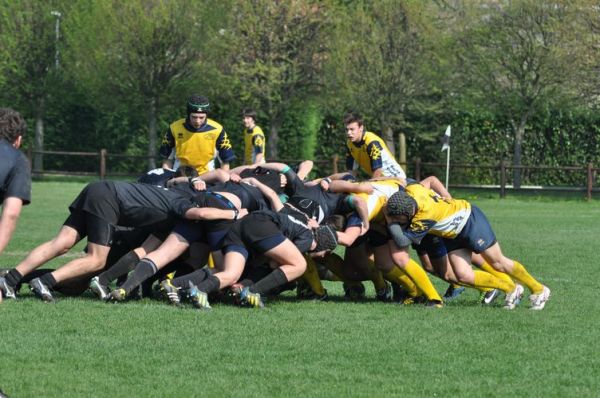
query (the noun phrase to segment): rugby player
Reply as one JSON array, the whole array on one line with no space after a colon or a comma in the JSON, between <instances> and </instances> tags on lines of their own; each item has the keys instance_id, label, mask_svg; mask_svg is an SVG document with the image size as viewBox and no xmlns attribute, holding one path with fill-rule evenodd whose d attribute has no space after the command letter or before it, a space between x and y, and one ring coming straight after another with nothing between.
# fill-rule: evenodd
<instances>
[{"instance_id":1,"label":"rugby player","mask_svg":"<svg viewBox=\"0 0 600 398\"><path fill-rule=\"evenodd\" d=\"M505 309L514 309L520 302L524 291L522 283L531 291L530 300L532 309L537 310L543 309L551 294L550 289L533 278L521 263L504 256L494 233L484 213L476 206L464 200L452 199L442 199L432 191L417 183L413 183L398 191L388 200L385 213L390 231L396 243L396 249L391 253L396 263L406 263L409 259L407 249L411 242L418 243L428 234L441 237L448 253L449 263L460 283L471 286L483 286L499 289L506 292ZM510 283L489 273L471 269L470 262L472 252L481 253L486 262L496 270L507 274L513 279L521 283Z\"/></svg>"}]
</instances>

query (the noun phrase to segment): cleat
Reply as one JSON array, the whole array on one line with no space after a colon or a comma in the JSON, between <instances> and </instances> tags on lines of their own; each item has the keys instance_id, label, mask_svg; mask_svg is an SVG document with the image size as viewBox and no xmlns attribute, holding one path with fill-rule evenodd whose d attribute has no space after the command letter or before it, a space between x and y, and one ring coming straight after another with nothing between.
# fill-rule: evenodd
<instances>
[{"instance_id":1,"label":"cleat","mask_svg":"<svg viewBox=\"0 0 600 398\"><path fill-rule=\"evenodd\" d=\"M520 302L523 295L524 289L520 284L516 284L516 285L515 289L511 292L506 294L505 303L504 308L507 309L511 310L515 308Z\"/></svg>"},{"instance_id":2,"label":"cleat","mask_svg":"<svg viewBox=\"0 0 600 398\"><path fill-rule=\"evenodd\" d=\"M308 284L302 283L297 283L297 298L303 300L309 300L324 301L328 299L328 294L326 289L323 289L324 293L322 294L318 294L313 291Z\"/></svg>"},{"instance_id":3,"label":"cleat","mask_svg":"<svg viewBox=\"0 0 600 398\"><path fill-rule=\"evenodd\" d=\"M6 298L16 300L16 294L15 289L10 286L4 277L0 277L0 297L3 296Z\"/></svg>"},{"instance_id":4,"label":"cleat","mask_svg":"<svg viewBox=\"0 0 600 398\"><path fill-rule=\"evenodd\" d=\"M120 302L124 301L127 296L127 294L125 290L121 288L120 288L113 290L109 295L108 301L115 302Z\"/></svg>"},{"instance_id":5,"label":"cleat","mask_svg":"<svg viewBox=\"0 0 600 398\"><path fill-rule=\"evenodd\" d=\"M482 305L490 305L499 297L501 293L501 289L493 289L491 290L486 292L482 292L481 298L480 301Z\"/></svg>"},{"instance_id":6,"label":"cleat","mask_svg":"<svg viewBox=\"0 0 600 398\"><path fill-rule=\"evenodd\" d=\"M95 294L102 300L106 301L109 297L109 291L107 286L103 285L99 282L99 278L100 277L96 276L91 279L89 286L89 289Z\"/></svg>"},{"instance_id":7,"label":"cleat","mask_svg":"<svg viewBox=\"0 0 600 398\"><path fill-rule=\"evenodd\" d=\"M264 308L264 304L259 293L254 293L250 292L248 287L244 287L240 293L240 302L242 306L247 306L257 308Z\"/></svg>"},{"instance_id":8,"label":"cleat","mask_svg":"<svg viewBox=\"0 0 600 398\"><path fill-rule=\"evenodd\" d=\"M425 307L428 308L435 308L435 309L439 308L443 308L444 306L443 302L438 300L427 300L425 303Z\"/></svg>"},{"instance_id":9,"label":"cleat","mask_svg":"<svg viewBox=\"0 0 600 398\"><path fill-rule=\"evenodd\" d=\"M542 310L545 306L546 302L550 299L551 292L549 288L543 285L543 289L541 293L537 294L531 294L529 298L530 300L531 305L530 309L533 310Z\"/></svg>"},{"instance_id":10,"label":"cleat","mask_svg":"<svg viewBox=\"0 0 600 398\"><path fill-rule=\"evenodd\" d=\"M170 303L177 306L181 305L181 302L179 294L179 288L173 285L171 279L164 279L160 284L160 290L163 296L168 299Z\"/></svg>"},{"instance_id":11,"label":"cleat","mask_svg":"<svg viewBox=\"0 0 600 398\"><path fill-rule=\"evenodd\" d=\"M343 287L345 294L345 299L354 301L357 300L361 300L365 299L365 288L362 283L354 284L349 284L343 283Z\"/></svg>"},{"instance_id":12,"label":"cleat","mask_svg":"<svg viewBox=\"0 0 600 398\"><path fill-rule=\"evenodd\" d=\"M449 285L443 297L445 301L450 301L455 299L456 298L465 291L465 287L462 286L456 287L453 284Z\"/></svg>"},{"instance_id":13,"label":"cleat","mask_svg":"<svg viewBox=\"0 0 600 398\"><path fill-rule=\"evenodd\" d=\"M391 283L387 281L385 281L386 286L382 289L376 291L376 300L383 302L392 302L393 300L393 288Z\"/></svg>"},{"instance_id":14,"label":"cleat","mask_svg":"<svg viewBox=\"0 0 600 398\"><path fill-rule=\"evenodd\" d=\"M409 297L408 293L403 287L398 284L394 282L392 282L393 296L393 301L397 303L402 303L405 299Z\"/></svg>"},{"instance_id":15,"label":"cleat","mask_svg":"<svg viewBox=\"0 0 600 398\"><path fill-rule=\"evenodd\" d=\"M49 288L42 282L40 278L33 278L29 283L31 291L33 292L35 296L46 302L56 302Z\"/></svg>"},{"instance_id":16,"label":"cleat","mask_svg":"<svg viewBox=\"0 0 600 398\"><path fill-rule=\"evenodd\" d=\"M208 300L208 296L206 292L201 291L191 282L189 282L190 288L188 294L189 298L194 306L195 307L204 310L210 310L211 308Z\"/></svg>"}]
</instances>

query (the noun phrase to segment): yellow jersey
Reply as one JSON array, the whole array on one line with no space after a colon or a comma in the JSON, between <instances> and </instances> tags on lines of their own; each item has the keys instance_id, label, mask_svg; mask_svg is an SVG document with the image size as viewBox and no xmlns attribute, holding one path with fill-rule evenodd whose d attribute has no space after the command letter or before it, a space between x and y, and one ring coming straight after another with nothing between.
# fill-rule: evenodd
<instances>
[{"instance_id":1,"label":"yellow jersey","mask_svg":"<svg viewBox=\"0 0 600 398\"><path fill-rule=\"evenodd\" d=\"M383 176L390 177L406 178L406 174L402 168L397 162L382 138L371 132L365 132L362 141L355 143L347 139L347 151L346 162L347 170L357 170L360 166L369 176L373 176L374 171L382 168Z\"/></svg>"},{"instance_id":2,"label":"yellow jersey","mask_svg":"<svg viewBox=\"0 0 600 398\"><path fill-rule=\"evenodd\" d=\"M254 128L250 129L244 129L245 152L244 153L244 164L249 165L256 163L256 155L262 153L263 157L261 164L266 162L265 150L266 142L264 134L262 130L259 126L255 126Z\"/></svg>"}]
</instances>

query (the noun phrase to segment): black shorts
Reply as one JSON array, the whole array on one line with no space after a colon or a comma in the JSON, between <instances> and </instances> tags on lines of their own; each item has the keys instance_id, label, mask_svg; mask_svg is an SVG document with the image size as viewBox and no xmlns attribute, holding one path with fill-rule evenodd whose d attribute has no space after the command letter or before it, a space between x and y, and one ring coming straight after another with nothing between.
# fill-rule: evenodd
<instances>
[{"instance_id":1,"label":"black shorts","mask_svg":"<svg viewBox=\"0 0 600 398\"><path fill-rule=\"evenodd\" d=\"M113 183L109 181L99 181L87 185L69 207L69 209L72 213L75 211L89 213L101 219L114 226L118 225L120 215L120 211L115 188Z\"/></svg>"},{"instance_id":2,"label":"black shorts","mask_svg":"<svg viewBox=\"0 0 600 398\"><path fill-rule=\"evenodd\" d=\"M84 211L72 210L71 214L64 223L64 225L74 228L78 233L81 238L87 237L88 242L104 246L111 246L113 242L113 238L115 230L115 226L100 218L93 214Z\"/></svg>"},{"instance_id":3,"label":"black shorts","mask_svg":"<svg viewBox=\"0 0 600 398\"><path fill-rule=\"evenodd\" d=\"M223 244L224 252L235 251L240 253L247 258L250 250L260 254L264 253L284 242L286 238L271 217L265 214L252 214L245 217L231 228L225 239Z\"/></svg>"}]
</instances>

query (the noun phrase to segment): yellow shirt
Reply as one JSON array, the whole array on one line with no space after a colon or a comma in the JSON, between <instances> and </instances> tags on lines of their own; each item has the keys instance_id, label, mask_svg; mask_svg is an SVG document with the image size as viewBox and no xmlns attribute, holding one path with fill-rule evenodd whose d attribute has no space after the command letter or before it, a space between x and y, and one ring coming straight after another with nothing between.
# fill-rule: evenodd
<instances>
[{"instance_id":1,"label":"yellow shirt","mask_svg":"<svg viewBox=\"0 0 600 398\"><path fill-rule=\"evenodd\" d=\"M371 132L366 132L361 142L357 143L347 140L347 150L346 165L348 170L357 170L360 166L369 176L373 176L374 171L382 168L383 176L390 177L406 178L406 174L402 168L397 162L382 138Z\"/></svg>"},{"instance_id":2,"label":"yellow shirt","mask_svg":"<svg viewBox=\"0 0 600 398\"><path fill-rule=\"evenodd\" d=\"M264 134L262 130L259 126L255 126L252 130L244 129L245 152L244 155L244 164L249 165L255 163L257 154L261 153L263 154L263 158L261 163L265 163L265 152L265 147L266 143Z\"/></svg>"}]
</instances>

